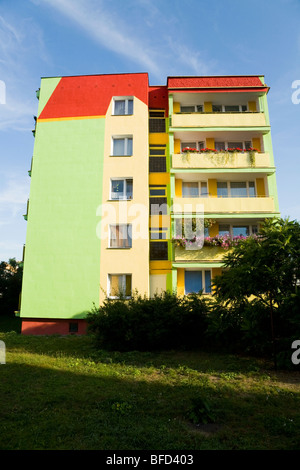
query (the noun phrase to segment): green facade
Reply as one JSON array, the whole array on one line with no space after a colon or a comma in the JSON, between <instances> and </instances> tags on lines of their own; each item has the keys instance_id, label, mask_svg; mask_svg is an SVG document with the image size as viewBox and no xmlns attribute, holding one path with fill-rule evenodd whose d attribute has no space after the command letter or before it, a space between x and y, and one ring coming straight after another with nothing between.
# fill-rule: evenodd
<instances>
[{"instance_id":1,"label":"green facade","mask_svg":"<svg viewBox=\"0 0 300 470\"><path fill-rule=\"evenodd\" d=\"M74 312L72 318L83 318L93 305L99 303L100 265L100 240L96 234L97 219L96 212L102 198L102 173L105 118L90 119L58 120L37 123L34 151L28 214L28 222L24 263L24 272L21 305L21 317L38 318L70 318L70 312Z\"/></svg>"}]
</instances>

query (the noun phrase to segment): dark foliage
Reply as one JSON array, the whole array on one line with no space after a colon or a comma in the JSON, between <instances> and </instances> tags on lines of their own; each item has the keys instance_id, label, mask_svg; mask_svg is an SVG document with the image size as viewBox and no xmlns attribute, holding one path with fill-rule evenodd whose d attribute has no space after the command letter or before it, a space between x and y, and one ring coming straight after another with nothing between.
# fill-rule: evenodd
<instances>
[{"instance_id":1,"label":"dark foliage","mask_svg":"<svg viewBox=\"0 0 300 470\"><path fill-rule=\"evenodd\" d=\"M98 342L102 348L124 351L129 350L151 350L201 347L206 329L208 308L207 301L202 296L194 295L188 297L180 298L173 294L165 292L150 299L136 295L130 300L122 299L112 300L106 299L101 307L93 309L87 317L90 331L95 333Z\"/></svg>"},{"instance_id":2,"label":"dark foliage","mask_svg":"<svg viewBox=\"0 0 300 470\"><path fill-rule=\"evenodd\" d=\"M21 290L22 280L22 272L23 274L22 264L18 262L14 258L6 262L2 261L0 264L0 315L12 315L13 317L15 311L18 310L19 302L19 298Z\"/></svg>"}]
</instances>

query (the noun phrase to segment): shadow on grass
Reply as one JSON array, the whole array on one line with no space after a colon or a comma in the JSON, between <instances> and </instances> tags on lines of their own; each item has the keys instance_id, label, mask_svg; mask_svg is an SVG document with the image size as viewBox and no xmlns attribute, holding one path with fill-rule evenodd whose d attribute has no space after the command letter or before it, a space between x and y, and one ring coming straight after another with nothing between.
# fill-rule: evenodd
<instances>
[{"instance_id":1,"label":"shadow on grass","mask_svg":"<svg viewBox=\"0 0 300 470\"><path fill-rule=\"evenodd\" d=\"M246 391L237 384L233 386L230 381L217 383L208 379L204 382L200 377L185 381L176 375L168 377L154 370L148 372L138 369L119 367L115 364L103 363L52 356L31 357L32 364L25 363L18 354L14 363L12 354L4 366L0 366L1 384L0 418L2 431L0 448L8 450L24 449L29 450L44 449L149 450L193 450L210 449L214 450L243 449L296 449L299 445L300 414L298 405L299 395L275 392L264 385L259 389L255 387ZM208 400L215 417L215 431L208 435L186 418L193 400L200 394ZM39 359L39 366L33 363Z\"/></svg>"}]
</instances>

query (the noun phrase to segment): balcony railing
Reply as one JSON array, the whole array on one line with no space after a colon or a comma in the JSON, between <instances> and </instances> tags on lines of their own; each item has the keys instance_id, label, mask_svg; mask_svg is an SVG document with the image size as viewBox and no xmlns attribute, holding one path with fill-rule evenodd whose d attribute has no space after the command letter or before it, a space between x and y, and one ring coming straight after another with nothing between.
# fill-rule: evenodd
<instances>
[{"instance_id":1,"label":"balcony railing","mask_svg":"<svg viewBox=\"0 0 300 470\"><path fill-rule=\"evenodd\" d=\"M221 127L264 127L267 125L265 115L263 112L257 112L215 113L178 113L172 114L171 121L171 127L178 128L191 128L206 127L210 128Z\"/></svg>"},{"instance_id":2,"label":"balcony railing","mask_svg":"<svg viewBox=\"0 0 300 470\"><path fill-rule=\"evenodd\" d=\"M232 248L250 237L255 239L259 239L259 236L254 234L249 236L236 236L232 237L227 235L210 237L199 239L188 240L181 237L174 237L172 240L174 244L175 261L191 261L214 262L220 261Z\"/></svg>"},{"instance_id":3,"label":"balcony railing","mask_svg":"<svg viewBox=\"0 0 300 470\"><path fill-rule=\"evenodd\" d=\"M197 250L188 250L181 246L175 246L174 255L174 261L177 262L190 262L194 261L205 262L220 262L224 256L229 251L217 246L205 246L201 249Z\"/></svg>"},{"instance_id":4,"label":"balcony railing","mask_svg":"<svg viewBox=\"0 0 300 470\"><path fill-rule=\"evenodd\" d=\"M246 152L202 152L196 153L190 152L179 154L172 154L172 168L176 169L193 168L266 168L270 166L270 160L269 153L251 152L244 151Z\"/></svg>"},{"instance_id":5,"label":"balcony railing","mask_svg":"<svg viewBox=\"0 0 300 470\"><path fill-rule=\"evenodd\" d=\"M173 200L173 213L199 213L203 211L205 213L271 213L275 211L274 201L273 197L195 197L191 198L175 197Z\"/></svg>"}]
</instances>

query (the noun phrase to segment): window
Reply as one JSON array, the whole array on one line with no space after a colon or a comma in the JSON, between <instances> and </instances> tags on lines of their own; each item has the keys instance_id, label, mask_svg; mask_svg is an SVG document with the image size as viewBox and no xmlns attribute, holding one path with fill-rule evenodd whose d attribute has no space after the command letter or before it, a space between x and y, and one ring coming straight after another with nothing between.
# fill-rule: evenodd
<instances>
[{"instance_id":1,"label":"window","mask_svg":"<svg viewBox=\"0 0 300 470\"><path fill-rule=\"evenodd\" d=\"M132 225L130 224L118 224L114 225L110 225L109 247L112 248L131 248L132 246Z\"/></svg>"},{"instance_id":2,"label":"window","mask_svg":"<svg viewBox=\"0 0 300 470\"><path fill-rule=\"evenodd\" d=\"M198 150L205 148L205 144L204 141L200 141L198 142L181 142L181 152L186 148L194 148Z\"/></svg>"},{"instance_id":3,"label":"window","mask_svg":"<svg viewBox=\"0 0 300 470\"><path fill-rule=\"evenodd\" d=\"M207 183L205 182L183 182L182 185L182 197L206 197L208 194L207 187Z\"/></svg>"},{"instance_id":4,"label":"window","mask_svg":"<svg viewBox=\"0 0 300 470\"><path fill-rule=\"evenodd\" d=\"M217 182L217 197L256 197L255 182L251 181L247 181L245 182Z\"/></svg>"},{"instance_id":5,"label":"window","mask_svg":"<svg viewBox=\"0 0 300 470\"><path fill-rule=\"evenodd\" d=\"M150 215L156 215L161 214L166 215L168 211L167 202L166 186L164 185L150 185L149 190Z\"/></svg>"},{"instance_id":6,"label":"window","mask_svg":"<svg viewBox=\"0 0 300 470\"><path fill-rule=\"evenodd\" d=\"M255 223L255 225L237 225L223 224L219 224L219 236L228 236L232 238L233 237L241 236L245 237L251 235L257 234L258 232L258 227Z\"/></svg>"},{"instance_id":7,"label":"window","mask_svg":"<svg viewBox=\"0 0 300 470\"><path fill-rule=\"evenodd\" d=\"M113 114L116 115L132 115L133 113L133 99L131 98L115 98L114 101L114 105Z\"/></svg>"},{"instance_id":8,"label":"window","mask_svg":"<svg viewBox=\"0 0 300 470\"><path fill-rule=\"evenodd\" d=\"M166 158L165 156L161 157L157 156L153 157L154 156L150 156L149 159L149 172L151 173L155 172L159 173L163 173L166 172L167 169L166 164Z\"/></svg>"},{"instance_id":9,"label":"window","mask_svg":"<svg viewBox=\"0 0 300 470\"><path fill-rule=\"evenodd\" d=\"M246 182L231 182L230 185L230 196L233 197L247 197L247 187Z\"/></svg>"},{"instance_id":10,"label":"window","mask_svg":"<svg viewBox=\"0 0 300 470\"><path fill-rule=\"evenodd\" d=\"M185 295L192 293L198 293L199 291L203 291L203 293L211 293L211 270L202 270L198 271L185 271Z\"/></svg>"},{"instance_id":11,"label":"window","mask_svg":"<svg viewBox=\"0 0 300 470\"><path fill-rule=\"evenodd\" d=\"M150 244L150 260L168 260L168 242L155 241L151 241Z\"/></svg>"},{"instance_id":12,"label":"window","mask_svg":"<svg viewBox=\"0 0 300 470\"><path fill-rule=\"evenodd\" d=\"M239 148L243 149L243 142L228 142L228 148Z\"/></svg>"},{"instance_id":13,"label":"window","mask_svg":"<svg viewBox=\"0 0 300 470\"><path fill-rule=\"evenodd\" d=\"M228 195L228 193L227 182L217 182L217 197L227 197Z\"/></svg>"},{"instance_id":14,"label":"window","mask_svg":"<svg viewBox=\"0 0 300 470\"><path fill-rule=\"evenodd\" d=\"M112 155L115 156L130 156L132 155L133 147L133 141L132 137L128 136L129 137L113 137L113 143L112 141L113 146L113 150Z\"/></svg>"},{"instance_id":15,"label":"window","mask_svg":"<svg viewBox=\"0 0 300 470\"><path fill-rule=\"evenodd\" d=\"M234 149L238 148L244 150L242 151L246 151L252 147L252 142L250 141L242 141L238 142L215 142L215 148L218 152L219 151L230 149Z\"/></svg>"},{"instance_id":16,"label":"window","mask_svg":"<svg viewBox=\"0 0 300 470\"><path fill-rule=\"evenodd\" d=\"M236 104L238 105L227 105L217 104L213 104L212 107L213 112L228 112L226 113L235 112L246 112L247 110L247 105L243 104L245 105Z\"/></svg>"},{"instance_id":17,"label":"window","mask_svg":"<svg viewBox=\"0 0 300 470\"><path fill-rule=\"evenodd\" d=\"M166 145L156 144L152 144L149 148L149 172L166 172L167 168L166 161Z\"/></svg>"},{"instance_id":18,"label":"window","mask_svg":"<svg viewBox=\"0 0 300 470\"><path fill-rule=\"evenodd\" d=\"M203 106L201 105L191 105L187 106L182 106L180 107L180 111L183 113L190 113L199 112L203 112Z\"/></svg>"},{"instance_id":19,"label":"window","mask_svg":"<svg viewBox=\"0 0 300 470\"><path fill-rule=\"evenodd\" d=\"M108 297L111 298L118 298L121 296L126 296L124 297L129 298L131 297L132 287L132 278L131 274L109 274L108 277Z\"/></svg>"},{"instance_id":20,"label":"window","mask_svg":"<svg viewBox=\"0 0 300 470\"><path fill-rule=\"evenodd\" d=\"M153 240L163 240L167 239L167 235L168 229L167 227L158 227L156 228L150 228L150 239Z\"/></svg>"},{"instance_id":21,"label":"window","mask_svg":"<svg viewBox=\"0 0 300 470\"><path fill-rule=\"evenodd\" d=\"M245 237L249 236L249 226L233 226L232 229L232 233L233 237L236 237L241 236Z\"/></svg>"},{"instance_id":22,"label":"window","mask_svg":"<svg viewBox=\"0 0 300 470\"><path fill-rule=\"evenodd\" d=\"M220 224L219 227L219 236L230 236L230 225L226 224Z\"/></svg>"},{"instance_id":23,"label":"window","mask_svg":"<svg viewBox=\"0 0 300 470\"><path fill-rule=\"evenodd\" d=\"M215 148L218 152L219 151L225 150L226 146L225 147L225 142L215 142Z\"/></svg>"},{"instance_id":24,"label":"window","mask_svg":"<svg viewBox=\"0 0 300 470\"><path fill-rule=\"evenodd\" d=\"M163 110L151 110L153 111L149 111L149 132L152 133L158 132L159 133L163 132L163 134L166 130L165 121L165 111Z\"/></svg>"},{"instance_id":25,"label":"window","mask_svg":"<svg viewBox=\"0 0 300 470\"><path fill-rule=\"evenodd\" d=\"M69 333L78 333L78 322L77 322L71 321L73 322L69 322Z\"/></svg>"},{"instance_id":26,"label":"window","mask_svg":"<svg viewBox=\"0 0 300 470\"><path fill-rule=\"evenodd\" d=\"M112 200L131 200L133 197L133 179L127 178L129 179L111 179L110 198Z\"/></svg>"}]
</instances>

